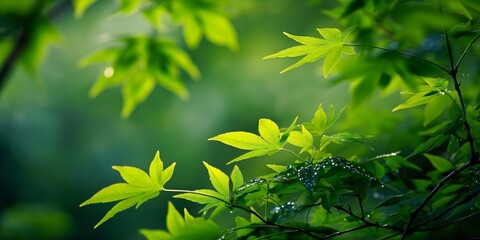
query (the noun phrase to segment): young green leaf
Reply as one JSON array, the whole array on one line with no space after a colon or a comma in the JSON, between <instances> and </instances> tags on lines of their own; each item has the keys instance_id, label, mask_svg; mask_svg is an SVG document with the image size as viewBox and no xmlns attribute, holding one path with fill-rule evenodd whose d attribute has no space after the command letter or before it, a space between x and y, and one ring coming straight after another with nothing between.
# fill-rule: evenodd
<instances>
[{"instance_id":1,"label":"young green leaf","mask_svg":"<svg viewBox=\"0 0 480 240\"><path fill-rule=\"evenodd\" d=\"M350 30L345 32L342 37L340 30L333 28L316 29L324 39L304 36L298 36L287 33L284 33L286 36L304 45L302 45L289 48L268 56L264 57L264 59L291 57L295 57L305 55L301 60L281 71L283 73L307 63L315 61L321 58L325 57L324 64L324 77L327 77L331 71L343 54L349 55L356 54L352 46L345 46L344 43L346 38L350 32Z\"/></svg>"},{"instance_id":2,"label":"young green leaf","mask_svg":"<svg viewBox=\"0 0 480 240\"><path fill-rule=\"evenodd\" d=\"M243 175L238 166L235 165L230 176L230 178L233 184L233 188L232 191L238 190L237 189L241 186L242 186L244 182Z\"/></svg>"},{"instance_id":3,"label":"young green leaf","mask_svg":"<svg viewBox=\"0 0 480 240\"><path fill-rule=\"evenodd\" d=\"M269 119L268 119L263 118L259 120L259 124L258 129L261 137L270 144L279 144L280 132L278 125L276 123Z\"/></svg>"},{"instance_id":4,"label":"young green leaf","mask_svg":"<svg viewBox=\"0 0 480 240\"><path fill-rule=\"evenodd\" d=\"M237 148L245 150L253 150L265 148L269 148L269 143L259 136L252 133L247 132L243 132L237 131L239 132L231 132L218 135L207 140L212 140L219 141L227 145Z\"/></svg>"},{"instance_id":5,"label":"young green leaf","mask_svg":"<svg viewBox=\"0 0 480 240\"><path fill-rule=\"evenodd\" d=\"M245 150L252 150L226 163L229 164L250 158L268 154L272 155L282 149L289 135L293 128L297 118L294 121L286 131L281 134L277 124L271 120L263 118L259 120L258 130L259 129L260 136L249 132L238 131L234 132L230 132L218 135L207 140L211 140L218 141L233 147Z\"/></svg>"},{"instance_id":6,"label":"young green leaf","mask_svg":"<svg viewBox=\"0 0 480 240\"><path fill-rule=\"evenodd\" d=\"M112 166L113 169L118 171L122 177L129 185L141 187L152 185L152 179L142 170L134 167L126 166Z\"/></svg>"},{"instance_id":7,"label":"young green leaf","mask_svg":"<svg viewBox=\"0 0 480 240\"><path fill-rule=\"evenodd\" d=\"M209 177L212 184L215 189L223 196L228 196L229 194L229 185L228 187L229 178L227 175L217 168L214 167L205 162L203 162L208 171Z\"/></svg>"},{"instance_id":8,"label":"young green leaf","mask_svg":"<svg viewBox=\"0 0 480 240\"><path fill-rule=\"evenodd\" d=\"M159 195L159 191L163 190L163 185L171 178L174 169L175 163L163 171L163 163L160 159L158 150L150 165L149 170L149 175L142 170L134 167L126 166L114 166L113 168L118 171L126 183L121 183L113 184L100 190L90 198L81 204L80 207L90 204L113 202L121 200L105 215L95 227L97 227L118 213L136 205L136 209L145 202Z\"/></svg>"},{"instance_id":9,"label":"young green leaf","mask_svg":"<svg viewBox=\"0 0 480 240\"><path fill-rule=\"evenodd\" d=\"M166 222L168 232L163 230L153 230L141 229L140 232L143 235L149 240L178 240L213 239L218 239L222 236L222 232L219 226L210 220L206 220L202 217L195 218L184 208L184 217L182 217L173 204L169 202L167 217Z\"/></svg>"}]
</instances>

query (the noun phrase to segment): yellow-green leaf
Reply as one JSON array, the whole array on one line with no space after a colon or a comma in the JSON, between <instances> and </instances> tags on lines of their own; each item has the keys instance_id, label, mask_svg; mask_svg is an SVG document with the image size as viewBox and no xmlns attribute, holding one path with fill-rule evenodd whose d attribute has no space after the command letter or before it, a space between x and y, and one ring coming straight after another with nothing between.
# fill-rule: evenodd
<instances>
[{"instance_id":1,"label":"yellow-green leaf","mask_svg":"<svg viewBox=\"0 0 480 240\"><path fill-rule=\"evenodd\" d=\"M261 148L263 149L258 149L251 151L248 152L228 162L227 164L231 164L232 163L237 162L248 159L254 157L263 156L272 152L273 151L279 151L276 149Z\"/></svg>"},{"instance_id":2,"label":"yellow-green leaf","mask_svg":"<svg viewBox=\"0 0 480 240\"><path fill-rule=\"evenodd\" d=\"M279 144L279 138L280 133L278 125L276 123L269 119L262 118L259 121L258 129L261 137L269 143L272 144Z\"/></svg>"},{"instance_id":3,"label":"yellow-green leaf","mask_svg":"<svg viewBox=\"0 0 480 240\"><path fill-rule=\"evenodd\" d=\"M129 198L119 202L110 209L105 215L94 227L95 228L96 228L114 216L118 213L127 209L135 205L142 197L144 196L141 195L130 198Z\"/></svg>"},{"instance_id":4,"label":"yellow-green leaf","mask_svg":"<svg viewBox=\"0 0 480 240\"><path fill-rule=\"evenodd\" d=\"M207 140L213 140L218 141L230 146L241 149L246 150L253 150L265 148L269 148L270 144L259 136L255 134L247 132L238 131L236 132L231 132L218 135Z\"/></svg>"},{"instance_id":5,"label":"yellow-green leaf","mask_svg":"<svg viewBox=\"0 0 480 240\"><path fill-rule=\"evenodd\" d=\"M173 163L163 171L161 177L160 186L163 186L168 181L169 181L173 174L176 163Z\"/></svg>"},{"instance_id":6,"label":"yellow-green leaf","mask_svg":"<svg viewBox=\"0 0 480 240\"><path fill-rule=\"evenodd\" d=\"M230 176L230 178L233 184L233 188L232 191L234 191L240 187L244 182L243 175L238 166L235 165Z\"/></svg>"},{"instance_id":7,"label":"yellow-green leaf","mask_svg":"<svg viewBox=\"0 0 480 240\"><path fill-rule=\"evenodd\" d=\"M126 183L116 183L118 184L113 184L100 190L89 199L82 203L80 207L90 204L100 203L104 203L121 200L123 199L132 197L140 194L145 191L145 188L138 187L130 185Z\"/></svg>"},{"instance_id":8,"label":"yellow-green leaf","mask_svg":"<svg viewBox=\"0 0 480 240\"><path fill-rule=\"evenodd\" d=\"M173 235L179 234L180 233L184 230L185 222L181 215L180 214L171 202L169 202L168 205L168 210L166 220L166 226L169 232Z\"/></svg>"},{"instance_id":9,"label":"yellow-green leaf","mask_svg":"<svg viewBox=\"0 0 480 240\"><path fill-rule=\"evenodd\" d=\"M304 45L295 46L264 57L266 59L288 57L296 57L306 55L301 60L281 71L283 73L310 62L315 61L323 57L326 57L324 64L324 76L327 77L328 75L339 60L343 54L350 55L355 54L354 48L351 46L344 46L345 37L346 38L354 28L347 29L343 37L341 31L335 28L316 29L324 39L305 36L298 36L287 33L283 33L288 37Z\"/></svg>"},{"instance_id":10,"label":"yellow-green leaf","mask_svg":"<svg viewBox=\"0 0 480 240\"><path fill-rule=\"evenodd\" d=\"M206 162L203 162L203 163L207 169L208 170L209 178L213 186L220 194L224 196L228 196L229 194L229 177L219 169L214 167L210 165Z\"/></svg>"},{"instance_id":11,"label":"yellow-green leaf","mask_svg":"<svg viewBox=\"0 0 480 240\"><path fill-rule=\"evenodd\" d=\"M150 177L149 177L147 173L140 169L135 167L125 166L113 166L112 168L120 173L120 174L125 181L129 184L133 186L142 187L149 188L147 187L152 187L153 184Z\"/></svg>"},{"instance_id":12,"label":"yellow-green leaf","mask_svg":"<svg viewBox=\"0 0 480 240\"><path fill-rule=\"evenodd\" d=\"M158 187L162 187L163 185L161 179L163 171L163 163L160 158L160 153L161 152L157 151L155 156L151 163L150 162L149 173L150 177L152 182Z\"/></svg>"}]
</instances>

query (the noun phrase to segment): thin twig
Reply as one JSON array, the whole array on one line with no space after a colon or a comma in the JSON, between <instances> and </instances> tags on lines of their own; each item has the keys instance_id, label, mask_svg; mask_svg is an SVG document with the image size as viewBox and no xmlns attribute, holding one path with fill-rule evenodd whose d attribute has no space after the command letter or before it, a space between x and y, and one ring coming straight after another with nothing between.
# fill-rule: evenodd
<instances>
[{"instance_id":1,"label":"thin twig","mask_svg":"<svg viewBox=\"0 0 480 240\"><path fill-rule=\"evenodd\" d=\"M362 225L351 229L346 230L337 232L329 235L324 236L323 239L327 239L337 236L341 235L355 231L363 229L368 227L372 227L367 225L366 225Z\"/></svg>"},{"instance_id":2,"label":"thin twig","mask_svg":"<svg viewBox=\"0 0 480 240\"><path fill-rule=\"evenodd\" d=\"M438 215L421 223L416 225L411 228L413 229L417 229L422 226L426 225L441 218L445 215L461 205L467 203L477 196L480 192L480 189L479 189L468 196L462 200L457 202Z\"/></svg>"},{"instance_id":3,"label":"thin twig","mask_svg":"<svg viewBox=\"0 0 480 240\"><path fill-rule=\"evenodd\" d=\"M415 219L418 215L424 208L440 189L451 179L469 167L473 165L472 162L469 162L451 172L438 183L435 187L429 194L422 203L412 214L408 223L403 232L401 240L405 239L410 232L413 223Z\"/></svg>"},{"instance_id":4,"label":"thin twig","mask_svg":"<svg viewBox=\"0 0 480 240\"><path fill-rule=\"evenodd\" d=\"M450 222L447 222L443 224L440 224L440 225L428 228L421 229L415 230L418 231L430 231L435 230L441 228L443 228L447 226L461 222L475 216L480 215L480 211L479 211L463 217Z\"/></svg>"}]
</instances>

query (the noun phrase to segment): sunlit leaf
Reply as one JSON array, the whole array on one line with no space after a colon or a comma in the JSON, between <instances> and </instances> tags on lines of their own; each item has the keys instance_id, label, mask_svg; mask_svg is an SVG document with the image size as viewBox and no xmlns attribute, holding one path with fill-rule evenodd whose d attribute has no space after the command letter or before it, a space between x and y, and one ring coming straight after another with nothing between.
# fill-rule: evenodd
<instances>
[{"instance_id":1,"label":"sunlit leaf","mask_svg":"<svg viewBox=\"0 0 480 240\"><path fill-rule=\"evenodd\" d=\"M230 178L233 184L233 191L237 190L244 182L243 175L238 166L234 166L234 167L230 176Z\"/></svg>"},{"instance_id":2,"label":"sunlit leaf","mask_svg":"<svg viewBox=\"0 0 480 240\"><path fill-rule=\"evenodd\" d=\"M262 118L259 121L258 129L261 137L266 141L271 144L279 144L279 140L280 133L278 125L276 123L269 119Z\"/></svg>"},{"instance_id":3,"label":"sunlit leaf","mask_svg":"<svg viewBox=\"0 0 480 240\"><path fill-rule=\"evenodd\" d=\"M139 168L127 166L113 166L112 168L118 171L121 175L124 180L130 185L134 186L143 187L151 185L153 186L153 184L149 176L149 175Z\"/></svg>"},{"instance_id":4,"label":"sunlit leaf","mask_svg":"<svg viewBox=\"0 0 480 240\"><path fill-rule=\"evenodd\" d=\"M269 148L269 143L259 136L255 134L246 132L230 132L226 133L210 138L209 140L219 141L227 145L237 148L245 150L253 150L265 148Z\"/></svg>"},{"instance_id":5,"label":"sunlit leaf","mask_svg":"<svg viewBox=\"0 0 480 240\"><path fill-rule=\"evenodd\" d=\"M345 39L349 33L342 35L339 29L331 28L316 29L324 39L305 36L298 36L287 33L283 33L288 37L304 45L302 45L289 48L268 56L264 57L264 59L294 57L305 55L301 60L281 71L283 73L305 64L319 59L325 57L324 64L324 77L327 77L342 55L343 54L351 55L356 53L355 52L352 46L344 46Z\"/></svg>"},{"instance_id":6,"label":"sunlit leaf","mask_svg":"<svg viewBox=\"0 0 480 240\"><path fill-rule=\"evenodd\" d=\"M229 178L227 175L217 168L214 167L205 162L203 162L208 171L210 181L215 189L222 195L224 196L228 196L229 194L229 185L228 187Z\"/></svg>"},{"instance_id":7,"label":"sunlit leaf","mask_svg":"<svg viewBox=\"0 0 480 240\"><path fill-rule=\"evenodd\" d=\"M97 227L118 213L136 205L137 208L147 201L159 195L159 192L163 190L163 186L170 178L173 173L175 163L163 171L163 164L158 151L150 164L149 171L150 176L142 170L134 167L126 166L114 166L113 168L119 172L126 183L116 183L102 189L80 205L80 207L90 204L111 202L120 200L102 219L95 227Z\"/></svg>"}]
</instances>

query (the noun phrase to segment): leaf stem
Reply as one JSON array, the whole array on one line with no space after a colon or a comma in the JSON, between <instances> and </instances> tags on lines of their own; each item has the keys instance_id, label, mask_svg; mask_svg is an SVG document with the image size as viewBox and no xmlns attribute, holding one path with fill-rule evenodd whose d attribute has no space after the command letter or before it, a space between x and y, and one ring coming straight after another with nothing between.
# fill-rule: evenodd
<instances>
[{"instance_id":1,"label":"leaf stem","mask_svg":"<svg viewBox=\"0 0 480 240\"><path fill-rule=\"evenodd\" d=\"M346 46L363 47L378 49L389 52L393 52L406 56L415 58L423 61L433 66L438 68L447 73L449 73L449 69L446 68L434 62L424 58L411 54L407 52L401 51L396 50L378 46L372 45L363 44L353 43L342 43Z\"/></svg>"}]
</instances>

